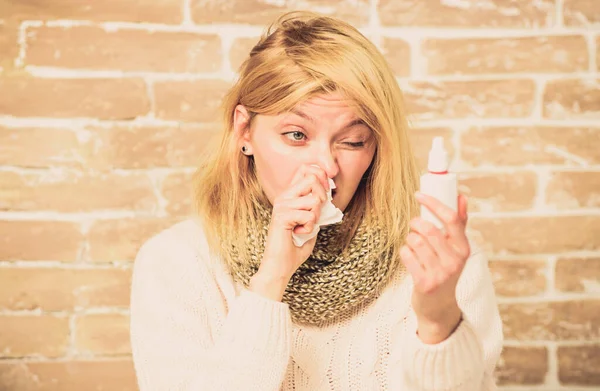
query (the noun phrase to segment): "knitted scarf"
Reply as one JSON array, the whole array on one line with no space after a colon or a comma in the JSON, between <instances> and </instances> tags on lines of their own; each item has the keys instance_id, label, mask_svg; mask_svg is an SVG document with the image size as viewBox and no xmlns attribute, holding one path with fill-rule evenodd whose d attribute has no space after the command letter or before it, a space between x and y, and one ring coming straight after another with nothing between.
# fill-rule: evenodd
<instances>
[{"instance_id":1,"label":"knitted scarf","mask_svg":"<svg viewBox=\"0 0 600 391\"><path fill-rule=\"evenodd\" d=\"M376 227L371 227L361 222L347 249L342 249L338 238L341 232L342 223L321 227L314 249L311 255L298 269L291 279L283 296L283 301L289 305L292 319L296 324L317 325L334 322L342 315L354 310L357 306L366 305L373 301L386 285L400 264L398 256L393 257L390 251L381 251L381 239L384 232ZM259 220L251 223L257 228L249 230L244 250L239 251L233 246L228 246L233 264L228 265L233 278L247 287L251 278L258 270L264 250L271 217L271 208L260 204L256 204ZM243 258L246 262L235 262Z\"/></svg>"}]
</instances>

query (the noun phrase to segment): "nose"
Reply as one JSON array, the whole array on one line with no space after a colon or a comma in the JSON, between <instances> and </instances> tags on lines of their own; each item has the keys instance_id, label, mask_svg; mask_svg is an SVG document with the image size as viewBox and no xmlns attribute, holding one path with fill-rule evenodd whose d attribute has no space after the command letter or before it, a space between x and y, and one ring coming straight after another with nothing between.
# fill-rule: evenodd
<instances>
[{"instance_id":1,"label":"nose","mask_svg":"<svg viewBox=\"0 0 600 391\"><path fill-rule=\"evenodd\" d=\"M339 168L336 157L335 157L330 148L322 148L320 152L317 160L318 164L326 173L329 178L335 178L339 172Z\"/></svg>"}]
</instances>

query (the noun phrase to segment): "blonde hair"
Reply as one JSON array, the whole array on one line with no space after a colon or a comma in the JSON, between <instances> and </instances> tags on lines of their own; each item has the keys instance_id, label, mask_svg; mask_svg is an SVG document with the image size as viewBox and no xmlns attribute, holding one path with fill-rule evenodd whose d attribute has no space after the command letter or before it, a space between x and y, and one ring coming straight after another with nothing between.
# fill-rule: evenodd
<instances>
[{"instance_id":1,"label":"blonde hair","mask_svg":"<svg viewBox=\"0 0 600 391\"><path fill-rule=\"evenodd\" d=\"M398 249L409 230L408 223L418 210L414 195L418 187L418 173L411 146L408 139L408 124L403 108L402 95L392 71L377 47L351 25L337 19L308 12L291 12L285 14L269 27L240 67L238 79L225 97L222 106L224 125L222 136L214 148L209 148L204 162L194 176L195 210L202 220L210 247L230 261L228 252L222 247L224 243L234 244L238 249L242 248L249 229L255 229L249 222L256 221L253 203L266 201L258 182L253 160L240 152L240 136L233 131L233 113L239 103L252 114L276 115L288 111L301 102L321 93L342 92L356 103L357 114L373 131L377 146L373 161L345 213L349 226L343 242L347 246L362 218L384 229L383 251Z\"/></svg>"}]
</instances>

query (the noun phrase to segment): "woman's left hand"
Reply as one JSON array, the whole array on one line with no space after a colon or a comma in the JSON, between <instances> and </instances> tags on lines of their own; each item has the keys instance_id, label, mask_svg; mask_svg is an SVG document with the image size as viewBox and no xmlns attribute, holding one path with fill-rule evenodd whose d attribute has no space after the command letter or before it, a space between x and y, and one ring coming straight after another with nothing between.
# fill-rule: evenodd
<instances>
[{"instance_id":1,"label":"woman's left hand","mask_svg":"<svg viewBox=\"0 0 600 391\"><path fill-rule=\"evenodd\" d=\"M444 232L431 223L418 216L410 221L411 232L407 236L406 244L401 248L400 254L404 264L413 277L414 287L412 298L412 305L416 315L418 324L418 335L423 342L433 344L445 340L456 328L460 322L462 317L456 298L456 287L461 273L470 254L470 247L466 236L467 212L467 204L466 197L459 195L458 200L458 211L455 211L434 198L417 192L417 200L431 211L444 225Z\"/></svg>"}]
</instances>

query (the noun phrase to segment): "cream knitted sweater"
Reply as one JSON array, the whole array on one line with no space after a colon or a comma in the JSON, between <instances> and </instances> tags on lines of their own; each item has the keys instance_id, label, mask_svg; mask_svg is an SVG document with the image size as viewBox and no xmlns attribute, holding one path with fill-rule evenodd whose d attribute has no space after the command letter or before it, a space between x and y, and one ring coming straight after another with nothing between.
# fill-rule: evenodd
<instances>
[{"instance_id":1,"label":"cream knitted sweater","mask_svg":"<svg viewBox=\"0 0 600 391\"><path fill-rule=\"evenodd\" d=\"M410 307L412 283L408 275L398 276L370 306L358 309L351 317L322 328L298 326L292 323L287 305L264 298L234 283L217 256L209 252L200 224L193 218L177 224L153 237L142 246L135 261L132 285L131 308L131 340L134 363L140 391L243 391L366 391L383 390L406 391L494 391L493 371L501 350L502 342L501 322L486 259L481 252L474 251L463 272L456 294L465 319L447 340L435 345L426 345L417 337L415 317Z\"/></svg>"}]
</instances>

